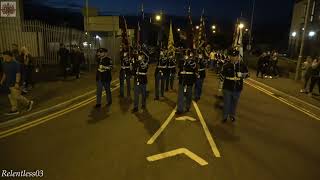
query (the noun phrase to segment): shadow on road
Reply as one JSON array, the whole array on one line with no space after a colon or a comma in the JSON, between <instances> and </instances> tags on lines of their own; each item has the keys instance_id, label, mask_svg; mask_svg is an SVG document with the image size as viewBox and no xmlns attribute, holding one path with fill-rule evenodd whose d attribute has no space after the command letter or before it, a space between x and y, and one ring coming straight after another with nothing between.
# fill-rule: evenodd
<instances>
[{"instance_id":1,"label":"shadow on road","mask_svg":"<svg viewBox=\"0 0 320 180\"><path fill-rule=\"evenodd\" d=\"M119 98L119 103L121 112L124 113L128 112L130 108L132 100L127 98Z\"/></svg>"},{"instance_id":2,"label":"shadow on road","mask_svg":"<svg viewBox=\"0 0 320 180\"><path fill-rule=\"evenodd\" d=\"M93 108L90 113L89 116L90 119L88 120L88 124L95 124L99 122L108 118L109 116L109 107L102 107L101 109L97 109Z\"/></svg>"},{"instance_id":3,"label":"shadow on road","mask_svg":"<svg viewBox=\"0 0 320 180\"><path fill-rule=\"evenodd\" d=\"M171 107L174 108L176 106L176 102L169 99L170 98L165 97L161 100L160 101L160 102L164 102L165 103Z\"/></svg>"},{"instance_id":4,"label":"shadow on road","mask_svg":"<svg viewBox=\"0 0 320 180\"><path fill-rule=\"evenodd\" d=\"M160 127L161 125L159 121L152 116L148 110L143 111L145 112L139 113L135 113L135 116L138 118L139 122L143 123L144 125L144 127L150 135L150 137L153 136ZM165 149L163 142L160 136L156 141L157 146L160 151L164 151Z\"/></svg>"}]
</instances>

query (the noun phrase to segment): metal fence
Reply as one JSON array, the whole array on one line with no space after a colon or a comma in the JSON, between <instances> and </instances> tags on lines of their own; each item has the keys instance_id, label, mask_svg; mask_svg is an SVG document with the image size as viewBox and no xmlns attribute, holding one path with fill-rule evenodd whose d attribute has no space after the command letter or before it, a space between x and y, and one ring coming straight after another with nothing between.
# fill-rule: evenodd
<instances>
[{"instance_id":1,"label":"metal fence","mask_svg":"<svg viewBox=\"0 0 320 180\"><path fill-rule=\"evenodd\" d=\"M7 50L11 50L13 44L17 44L19 48L23 47L27 47L31 53L35 58L37 64L42 65L44 64L53 65L58 63L58 52L60 43L64 44L69 48L74 47L78 47L83 49L86 57L87 57L87 63L94 64L95 62L94 57L95 51L99 46L94 37L89 37L85 32L75 29L64 26L55 26L47 24L37 21L29 21L11 18L0 18L0 52Z\"/></svg>"}]
</instances>

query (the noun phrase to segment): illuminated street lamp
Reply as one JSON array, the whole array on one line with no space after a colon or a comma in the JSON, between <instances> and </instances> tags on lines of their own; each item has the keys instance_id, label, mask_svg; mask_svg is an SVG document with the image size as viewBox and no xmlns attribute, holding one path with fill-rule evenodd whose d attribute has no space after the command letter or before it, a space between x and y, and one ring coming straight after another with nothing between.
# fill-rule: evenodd
<instances>
[{"instance_id":1,"label":"illuminated street lamp","mask_svg":"<svg viewBox=\"0 0 320 180\"><path fill-rule=\"evenodd\" d=\"M250 30L248 28L244 30L247 32Z\"/></svg>"},{"instance_id":2,"label":"illuminated street lamp","mask_svg":"<svg viewBox=\"0 0 320 180\"><path fill-rule=\"evenodd\" d=\"M296 37L297 33L296 32L292 32L291 36L294 37Z\"/></svg>"},{"instance_id":3,"label":"illuminated street lamp","mask_svg":"<svg viewBox=\"0 0 320 180\"><path fill-rule=\"evenodd\" d=\"M238 27L241 29L243 29L245 27L243 23L240 23Z\"/></svg>"},{"instance_id":4,"label":"illuminated street lamp","mask_svg":"<svg viewBox=\"0 0 320 180\"><path fill-rule=\"evenodd\" d=\"M313 31L310 31L308 35L310 37L312 37L316 35L317 34Z\"/></svg>"},{"instance_id":5,"label":"illuminated street lamp","mask_svg":"<svg viewBox=\"0 0 320 180\"><path fill-rule=\"evenodd\" d=\"M215 34L216 32L214 29L213 33Z\"/></svg>"},{"instance_id":6,"label":"illuminated street lamp","mask_svg":"<svg viewBox=\"0 0 320 180\"><path fill-rule=\"evenodd\" d=\"M196 29L199 29L199 26L196 26Z\"/></svg>"},{"instance_id":7,"label":"illuminated street lamp","mask_svg":"<svg viewBox=\"0 0 320 180\"><path fill-rule=\"evenodd\" d=\"M216 28L216 26L214 25L212 25L212 29L215 30Z\"/></svg>"},{"instance_id":8,"label":"illuminated street lamp","mask_svg":"<svg viewBox=\"0 0 320 180\"><path fill-rule=\"evenodd\" d=\"M182 29L178 28L177 31L180 32L181 30Z\"/></svg>"},{"instance_id":9,"label":"illuminated street lamp","mask_svg":"<svg viewBox=\"0 0 320 180\"><path fill-rule=\"evenodd\" d=\"M161 21L161 14L160 16L159 14L155 16L156 21Z\"/></svg>"}]
</instances>

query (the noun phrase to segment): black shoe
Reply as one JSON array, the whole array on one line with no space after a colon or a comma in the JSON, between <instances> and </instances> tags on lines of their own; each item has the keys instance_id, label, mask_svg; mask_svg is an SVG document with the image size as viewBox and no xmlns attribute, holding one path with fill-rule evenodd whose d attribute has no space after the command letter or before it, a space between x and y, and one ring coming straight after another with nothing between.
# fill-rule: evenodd
<instances>
[{"instance_id":1,"label":"black shoe","mask_svg":"<svg viewBox=\"0 0 320 180\"><path fill-rule=\"evenodd\" d=\"M30 101L28 107L27 111L31 111L33 107L34 101Z\"/></svg>"},{"instance_id":2,"label":"black shoe","mask_svg":"<svg viewBox=\"0 0 320 180\"><path fill-rule=\"evenodd\" d=\"M95 108L101 108L101 104L97 104L96 103Z\"/></svg>"},{"instance_id":3,"label":"black shoe","mask_svg":"<svg viewBox=\"0 0 320 180\"><path fill-rule=\"evenodd\" d=\"M182 115L184 113L180 111L176 111L175 114L178 115Z\"/></svg>"},{"instance_id":4,"label":"black shoe","mask_svg":"<svg viewBox=\"0 0 320 180\"><path fill-rule=\"evenodd\" d=\"M226 123L227 121L227 119L223 119L222 122L222 123Z\"/></svg>"},{"instance_id":5,"label":"black shoe","mask_svg":"<svg viewBox=\"0 0 320 180\"><path fill-rule=\"evenodd\" d=\"M9 111L9 112L4 115L6 115L10 116L11 115L15 115L19 114L19 111L15 110L17 111Z\"/></svg>"},{"instance_id":6,"label":"black shoe","mask_svg":"<svg viewBox=\"0 0 320 180\"><path fill-rule=\"evenodd\" d=\"M189 107L187 110L186 108L186 112L190 112L190 111Z\"/></svg>"},{"instance_id":7,"label":"black shoe","mask_svg":"<svg viewBox=\"0 0 320 180\"><path fill-rule=\"evenodd\" d=\"M131 112L134 113L138 112L138 108L134 108L134 110L133 108Z\"/></svg>"},{"instance_id":8,"label":"black shoe","mask_svg":"<svg viewBox=\"0 0 320 180\"><path fill-rule=\"evenodd\" d=\"M234 122L236 121L235 117L230 117L231 121Z\"/></svg>"}]
</instances>

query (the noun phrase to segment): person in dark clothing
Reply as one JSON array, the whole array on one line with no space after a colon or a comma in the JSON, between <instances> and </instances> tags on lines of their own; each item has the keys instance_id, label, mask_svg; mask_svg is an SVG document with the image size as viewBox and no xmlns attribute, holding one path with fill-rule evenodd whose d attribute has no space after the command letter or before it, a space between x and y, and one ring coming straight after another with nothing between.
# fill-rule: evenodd
<instances>
[{"instance_id":1,"label":"person in dark clothing","mask_svg":"<svg viewBox=\"0 0 320 180\"><path fill-rule=\"evenodd\" d=\"M8 51L7 51L3 53L4 62L3 65L3 69L4 73L0 81L0 85L4 85L9 88L10 95L9 93L8 97L11 105L11 111L5 114L8 115L14 115L19 114L18 107L19 104L23 104L23 105L27 106L27 111L31 111L34 102L28 99L21 95L21 90L20 86L21 82L21 72L20 63L15 60L12 52Z\"/></svg>"},{"instance_id":2,"label":"person in dark clothing","mask_svg":"<svg viewBox=\"0 0 320 180\"><path fill-rule=\"evenodd\" d=\"M12 48L11 53L12 51L13 57L14 57L16 61L20 62L20 55L19 48L17 44L12 44Z\"/></svg>"},{"instance_id":3,"label":"person in dark clothing","mask_svg":"<svg viewBox=\"0 0 320 180\"><path fill-rule=\"evenodd\" d=\"M174 81L176 74L176 58L174 54L174 52L169 52L168 63L168 74L166 82L166 89L169 89L169 84L170 86L170 90L173 90L174 89L173 84L174 86Z\"/></svg>"},{"instance_id":4,"label":"person in dark clothing","mask_svg":"<svg viewBox=\"0 0 320 180\"><path fill-rule=\"evenodd\" d=\"M203 83L206 76L206 73L207 61L208 60L204 59L203 54L201 51L198 55L197 62L198 67L198 71L197 78L195 84L195 95L194 100L196 101L200 100L200 98L202 94Z\"/></svg>"},{"instance_id":5,"label":"person in dark clothing","mask_svg":"<svg viewBox=\"0 0 320 180\"><path fill-rule=\"evenodd\" d=\"M248 77L248 69L246 65L241 61L239 55L239 51L235 49L230 49L228 52L231 61L225 64L222 69L220 77L223 82L223 94L224 102L223 119L223 123L227 121L229 117L234 123L235 119L236 109L241 92L243 89L243 79Z\"/></svg>"},{"instance_id":6,"label":"person in dark clothing","mask_svg":"<svg viewBox=\"0 0 320 180\"><path fill-rule=\"evenodd\" d=\"M83 62L82 55L79 48L75 47L71 52L70 55L72 66L73 74L74 74L76 79L79 79L80 77L80 65L82 60Z\"/></svg>"},{"instance_id":7,"label":"person in dark clothing","mask_svg":"<svg viewBox=\"0 0 320 180\"><path fill-rule=\"evenodd\" d=\"M61 68L61 72L63 75L64 79L66 79L68 74L69 62L69 51L66 49L64 44L60 44L60 48L58 52L60 68Z\"/></svg>"},{"instance_id":8,"label":"person in dark clothing","mask_svg":"<svg viewBox=\"0 0 320 180\"><path fill-rule=\"evenodd\" d=\"M139 53L138 58L138 62L136 62L137 67L136 68L136 75L134 76L135 80L134 79L135 84L134 93L134 108L132 109L132 113L134 113L138 112L139 108L139 104L140 94L142 99L141 102L141 108L144 110L146 110L146 103L147 93L147 89L148 77L147 79L148 66L149 62L148 61L144 56L143 53Z\"/></svg>"},{"instance_id":9,"label":"person in dark clothing","mask_svg":"<svg viewBox=\"0 0 320 180\"><path fill-rule=\"evenodd\" d=\"M309 96L312 96L313 94L313 90L316 84L318 85L319 95L320 93L320 61L319 59L315 59L312 64L311 77L310 87L309 90Z\"/></svg>"},{"instance_id":10,"label":"person in dark clothing","mask_svg":"<svg viewBox=\"0 0 320 180\"><path fill-rule=\"evenodd\" d=\"M178 72L179 78L178 98L177 101L177 110L176 114L178 115L183 113L185 112L189 112L190 110L192 99L192 92L193 86L196 80L197 66L196 60L194 59L193 52L187 52L185 57L184 60L179 62L179 74ZM185 97L186 94L186 99Z\"/></svg>"},{"instance_id":11,"label":"person in dark clothing","mask_svg":"<svg viewBox=\"0 0 320 180\"><path fill-rule=\"evenodd\" d=\"M265 66L264 68L267 54L265 53L263 53L259 58L257 64L257 70L256 77L258 78L261 73L261 78L263 78L265 73Z\"/></svg>"},{"instance_id":12,"label":"person in dark clothing","mask_svg":"<svg viewBox=\"0 0 320 180\"><path fill-rule=\"evenodd\" d=\"M112 59L108 57L108 50L104 48L100 48L99 50L98 48L97 55L98 59L96 75L97 88L96 97L96 104L95 108L100 108L101 106L102 91L103 89L104 88L106 92L107 104L109 107L112 103L111 88L111 79L112 81L111 71L113 67Z\"/></svg>"},{"instance_id":13,"label":"person in dark clothing","mask_svg":"<svg viewBox=\"0 0 320 180\"><path fill-rule=\"evenodd\" d=\"M274 52L270 60L270 64L271 68L270 69L270 77L277 77L279 74L278 65L277 67L278 61L278 53Z\"/></svg>"},{"instance_id":14,"label":"person in dark clothing","mask_svg":"<svg viewBox=\"0 0 320 180\"><path fill-rule=\"evenodd\" d=\"M128 52L126 51L124 51L120 61L121 69L119 74L120 88L120 97L124 97L124 91L125 87L124 86L126 81L127 89L127 97L130 98L131 98L131 73L132 75L130 68L131 70L132 65L130 57Z\"/></svg>"},{"instance_id":15,"label":"person in dark clothing","mask_svg":"<svg viewBox=\"0 0 320 180\"><path fill-rule=\"evenodd\" d=\"M22 73L23 87L22 91L25 93L27 93L29 88L29 85L31 86L30 88L32 88L34 84L33 83L33 78L34 64L33 59L29 51L26 47L22 47L21 49L21 53L20 58L22 65Z\"/></svg>"},{"instance_id":16,"label":"person in dark clothing","mask_svg":"<svg viewBox=\"0 0 320 180\"><path fill-rule=\"evenodd\" d=\"M161 51L160 54L159 61L158 59L157 68L156 66L154 77L155 75L155 100L159 100L159 93L161 97L164 97L165 85L166 78L167 74L168 58L166 56L164 51ZM160 90L160 94L159 92Z\"/></svg>"}]
</instances>

